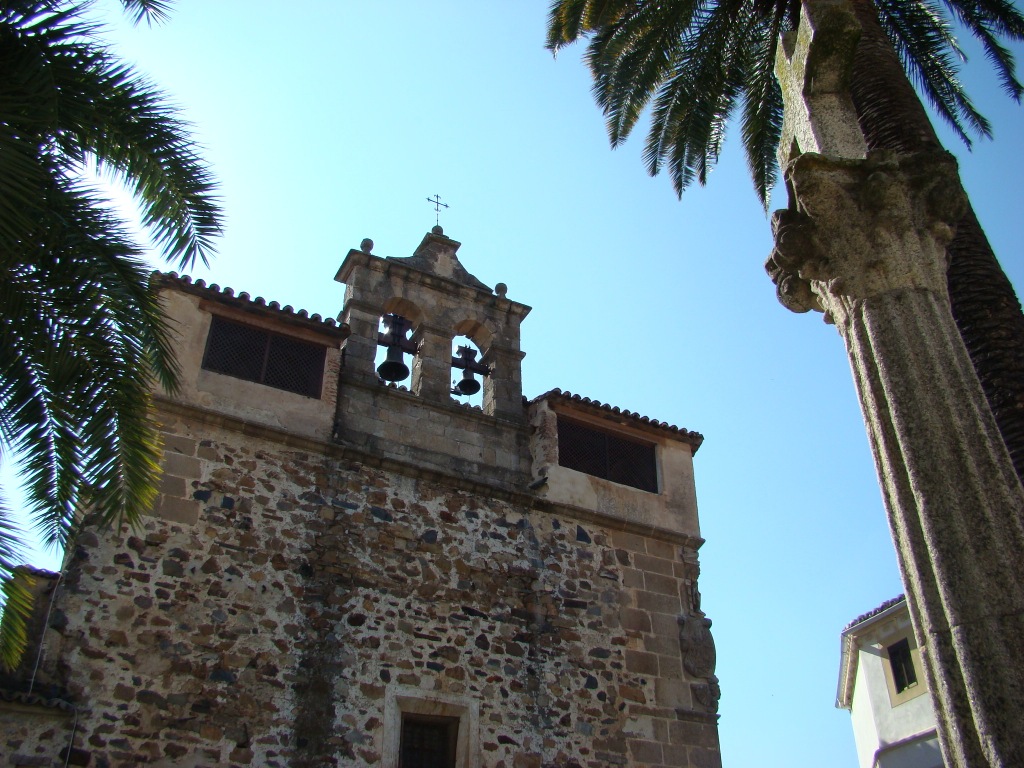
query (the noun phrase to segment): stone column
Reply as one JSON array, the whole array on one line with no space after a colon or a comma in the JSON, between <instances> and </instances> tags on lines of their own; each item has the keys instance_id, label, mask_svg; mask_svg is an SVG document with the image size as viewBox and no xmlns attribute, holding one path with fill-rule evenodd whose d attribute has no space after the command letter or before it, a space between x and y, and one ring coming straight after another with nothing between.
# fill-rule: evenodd
<instances>
[{"instance_id":1,"label":"stone column","mask_svg":"<svg viewBox=\"0 0 1024 768\"><path fill-rule=\"evenodd\" d=\"M413 361L412 374L412 391L428 402L451 403L451 359L452 337L441 329L422 323L416 333L417 353Z\"/></svg>"},{"instance_id":2,"label":"stone column","mask_svg":"<svg viewBox=\"0 0 1024 768\"><path fill-rule=\"evenodd\" d=\"M374 364L378 347L377 342L381 312L379 308L350 299L345 304L342 321L350 326L351 331L343 346L344 356L344 367L341 375L347 379L360 381L368 385L377 385L378 379Z\"/></svg>"},{"instance_id":3,"label":"stone column","mask_svg":"<svg viewBox=\"0 0 1024 768\"><path fill-rule=\"evenodd\" d=\"M484 353L482 362L492 368L493 373L484 381L483 410L487 414L519 422L525 421L525 410L522 399L521 361L525 354L516 348L492 346Z\"/></svg>"},{"instance_id":4,"label":"stone column","mask_svg":"<svg viewBox=\"0 0 1024 768\"><path fill-rule=\"evenodd\" d=\"M835 323L845 342L884 497L919 643L925 648L926 674L935 698L941 738L948 766L1024 766L1024 735L1018 723L1024 708L1024 495L953 320L946 291L945 248L963 208L953 159L944 153L895 157L886 153L869 153L866 160L844 160L805 153L790 163L785 173L797 207L774 214L776 248L768 264L783 303L794 310L820 309Z\"/></svg>"},{"instance_id":5,"label":"stone column","mask_svg":"<svg viewBox=\"0 0 1024 768\"><path fill-rule=\"evenodd\" d=\"M767 264L782 303L795 311L820 310L837 326L847 350L885 502L917 638L924 651L926 674L936 706L940 739L947 768L1024 766L1024 732L1019 723L1024 703L1024 495L953 320L946 291L946 246L965 205L952 156L939 152L896 155L884 152L863 152L847 131L827 127L830 121L857 121L838 68L848 65L853 47L835 40L851 32L849 9L833 0L805 2L800 34L782 46L779 65L787 114L781 155L791 206L773 216L776 247ZM830 93L826 109L815 108L822 103L819 85ZM818 31L823 53L814 50Z\"/></svg>"}]
</instances>

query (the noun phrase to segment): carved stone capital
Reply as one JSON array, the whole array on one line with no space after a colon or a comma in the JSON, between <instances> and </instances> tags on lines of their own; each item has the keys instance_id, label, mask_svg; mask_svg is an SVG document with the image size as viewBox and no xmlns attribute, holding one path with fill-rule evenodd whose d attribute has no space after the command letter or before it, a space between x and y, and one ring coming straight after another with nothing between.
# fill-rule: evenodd
<instances>
[{"instance_id":1,"label":"carved stone capital","mask_svg":"<svg viewBox=\"0 0 1024 768\"><path fill-rule=\"evenodd\" d=\"M899 155L886 151L871 151L864 160L835 158L811 153L802 155L787 163L785 175L791 198L790 208L773 213L774 249L766 264L782 304L793 311L825 310L828 319L839 321L852 304L890 291L922 289L946 296L946 245L955 233L954 225L964 211L965 199L958 180L956 160L946 152L927 152Z\"/></svg>"}]
</instances>

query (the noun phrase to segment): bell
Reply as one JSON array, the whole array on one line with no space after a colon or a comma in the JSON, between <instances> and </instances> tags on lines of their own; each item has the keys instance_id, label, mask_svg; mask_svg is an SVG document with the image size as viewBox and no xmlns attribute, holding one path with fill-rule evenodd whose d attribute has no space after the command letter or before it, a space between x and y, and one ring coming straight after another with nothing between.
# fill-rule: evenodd
<instances>
[{"instance_id":1,"label":"bell","mask_svg":"<svg viewBox=\"0 0 1024 768\"><path fill-rule=\"evenodd\" d=\"M452 392L460 396L470 396L475 394L480 391L481 385L475 378L472 372L468 368L463 370L463 376Z\"/></svg>"},{"instance_id":2,"label":"bell","mask_svg":"<svg viewBox=\"0 0 1024 768\"><path fill-rule=\"evenodd\" d=\"M410 369L405 365L401 348L397 345L388 347L386 355L386 360L378 366L377 371L378 376L385 381L390 382L397 382L402 381L408 377L410 373Z\"/></svg>"}]
</instances>

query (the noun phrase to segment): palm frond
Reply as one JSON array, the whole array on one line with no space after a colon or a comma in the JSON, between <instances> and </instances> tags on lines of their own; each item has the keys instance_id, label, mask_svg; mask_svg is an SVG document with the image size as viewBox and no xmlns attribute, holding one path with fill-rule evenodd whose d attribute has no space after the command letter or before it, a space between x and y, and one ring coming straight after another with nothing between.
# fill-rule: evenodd
<instances>
[{"instance_id":1,"label":"palm frond","mask_svg":"<svg viewBox=\"0 0 1024 768\"><path fill-rule=\"evenodd\" d=\"M0 314L0 406L8 416L1 440L23 454L30 509L49 542L65 544L81 504L90 502L104 522L133 521L151 505L159 475L159 446L147 413L155 375L173 379L176 371L169 332L137 249L99 200L78 182L62 179L49 193L50 218L43 218L23 242L39 243L27 260L0 276L0 304L10 310Z\"/></svg>"},{"instance_id":2,"label":"palm frond","mask_svg":"<svg viewBox=\"0 0 1024 768\"><path fill-rule=\"evenodd\" d=\"M781 138L783 118L783 105L781 89L774 75L774 66L779 38L782 27L782 19L777 16L768 21L761 21L757 23L768 27L757 31L750 43L749 50L751 55L744 94L741 129L748 167L758 195L765 209L769 207L771 191L776 183L778 173L777 150Z\"/></svg>"},{"instance_id":3,"label":"palm frond","mask_svg":"<svg viewBox=\"0 0 1024 768\"><path fill-rule=\"evenodd\" d=\"M733 0L698 12L681 45L672 77L665 81L652 105L651 126L644 149L644 159L649 174L656 175L666 162L675 191L679 196L694 180L704 184L721 151L727 122L743 91L742 72L743 48L738 43L747 28L734 23L744 13L748 27L753 21L752 5L744 0Z\"/></svg>"},{"instance_id":4,"label":"palm frond","mask_svg":"<svg viewBox=\"0 0 1024 768\"><path fill-rule=\"evenodd\" d=\"M991 126L973 105L957 76L957 64L953 57L962 55L955 41L948 21L935 4L927 0L875 0L880 22L911 79L935 109L967 146L972 144L968 129L986 137L991 137Z\"/></svg>"},{"instance_id":5,"label":"palm frond","mask_svg":"<svg viewBox=\"0 0 1024 768\"><path fill-rule=\"evenodd\" d=\"M612 147L624 141L646 113L652 119L643 154L644 165L653 176L667 166L677 195L695 180L704 183L719 154L728 120L742 101L742 138L755 188L764 205L778 173L775 155L781 132L781 93L774 81L773 60L780 32L796 26L799 0L556 0L550 6L547 45L553 52L584 37L590 39L584 58L592 74L594 98L604 114ZM1024 15L1008 0L873 0L881 26L912 82L969 147L972 134L990 136L990 125L972 103L957 75L963 55L952 32L950 15L961 21L980 42L998 73L1007 94L1019 101L1024 92L1015 72L1015 60L1005 40L1024 40Z\"/></svg>"},{"instance_id":6,"label":"palm frond","mask_svg":"<svg viewBox=\"0 0 1024 768\"><path fill-rule=\"evenodd\" d=\"M121 0L126 12L135 24L145 21L149 24L162 23L168 19L172 0Z\"/></svg>"},{"instance_id":7,"label":"palm frond","mask_svg":"<svg viewBox=\"0 0 1024 768\"><path fill-rule=\"evenodd\" d=\"M133 523L152 505L160 473L158 433L151 419L151 396L157 382L172 392L178 381L171 334L139 249L107 201L82 181L82 168L91 164L125 180L142 207L144 222L166 258L184 268L211 255L221 220L211 178L193 149L186 124L177 118L158 89L109 53L98 39L99 29L81 20L84 4L70 0L8 0L0 4L0 222L0 449L19 455L29 512L47 542L65 545L86 509L102 524ZM24 642L17 620L26 604L17 582L6 581L9 622L0 633L0 656ZM136 22L162 20L170 0L121 0ZM0 578L9 575L16 536L0 513Z\"/></svg>"},{"instance_id":8,"label":"palm frond","mask_svg":"<svg viewBox=\"0 0 1024 768\"><path fill-rule=\"evenodd\" d=\"M213 251L213 241L221 230L221 216L212 178L197 156L189 135L189 126L176 117L163 94L95 42L95 30L74 20L67 12L47 14L40 11L29 24L17 24L10 55L23 63L17 70L36 73L19 81L20 89L11 96L12 132L19 136L49 137L56 141L55 153L79 163L94 157L98 166L123 177L143 209L143 222L168 261L177 261L179 269L187 269L198 259L206 264ZM0 92L0 109L7 106Z\"/></svg>"},{"instance_id":9,"label":"palm frond","mask_svg":"<svg viewBox=\"0 0 1024 768\"><path fill-rule=\"evenodd\" d=\"M627 138L647 104L671 70L683 37L700 5L684 1L670 4L642 4L633 12L624 15L604 33L594 36L586 54L594 79L594 95L607 119L607 126L612 147L616 146Z\"/></svg>"},{"instance_id":10,"label":"palm frond","mask_svg":"<svg viewBox=\"0 0 1024 768\"><path fill-rule=\"evenodd\" d=\"M595 31L613 25L629 9L636 5L636 0L553 0L549 9L546 47L554 53L560 49Z\"/></svg>"},{"instance_id":11,"label":"palm frond","mask_svg":"<svg viewBox=\"0 0 1024 768\"><path fill-rule=\"evenodd\" d=\"M1024 17L1013 4L1000 0L982 0L974 2L956 2L945 0L946 7L982 44L986 56L996 69L1005 93L1016 101L1020 102L1024 89L1015 74L1015 59L1011 51L998 38L1004 37L1012 41L1024 40Z\"/></svg>"},{"instance_id":12,"label":"palm frond","mask_svg":"<svg viewBox=\"0 0 1024 768\"><path fill-rule=\"evenodd\" d=\"M21 574L14 574L8 563L0 563L0 594L3 600L3 615L0 621L0 667L10 671L18 666L28 644L27 625L31 616L34 602L31 584L27 582L28 577Z\"/></svg>"},{"instance_id":13,"label":"palm frond","mask_svg":"<svg viewBox=\"0 0 1024 768\"><path fill-rule=\"evenodd\" d=\"M32 612L32 593L24 577L15 577L15 564L22 560L22 532L5 503L3 494L0 488L0 602L3 614L0 624L0 668L11 670L17 666L27 644L27 624Z\"/></svg>"}]
</instances>

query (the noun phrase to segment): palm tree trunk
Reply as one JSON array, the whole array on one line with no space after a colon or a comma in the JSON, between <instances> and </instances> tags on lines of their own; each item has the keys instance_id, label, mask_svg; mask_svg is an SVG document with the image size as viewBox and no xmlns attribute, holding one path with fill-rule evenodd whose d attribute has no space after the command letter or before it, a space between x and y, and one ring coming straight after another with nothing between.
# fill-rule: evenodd
<instances>
[{"instance_id":1,"label":"palm tree trunk","mask_svg":"<svg viewBox=\"0 0 1024 768\"><path fill-rule=\"evenodd\" d=\"M1024 314L1013 287L1001 268L971 206L958 225L956 237L947 247L950 264L947 277L952 313L1017 474L1024 483ZM907 78L895 52L879 24L873 4L868 0L854 0L853 4L863 31L852 74L851 93L868 148L909 152L942 148L925 110Z\"/></svg>"},{"instance_id":2,"label":"palm tree trunk","mask_svg":"<svg viewBox=\"0 0 1024 768\"><path fill-rule=\"evenodd\" d=\"M1024 316L1013 288L998 262L972 209L968 210L958 225L956 236L947 249L952 259L947 277L953 315L978 376L1018 476L1024 480Z\"/></svg>"}]
</instances>

